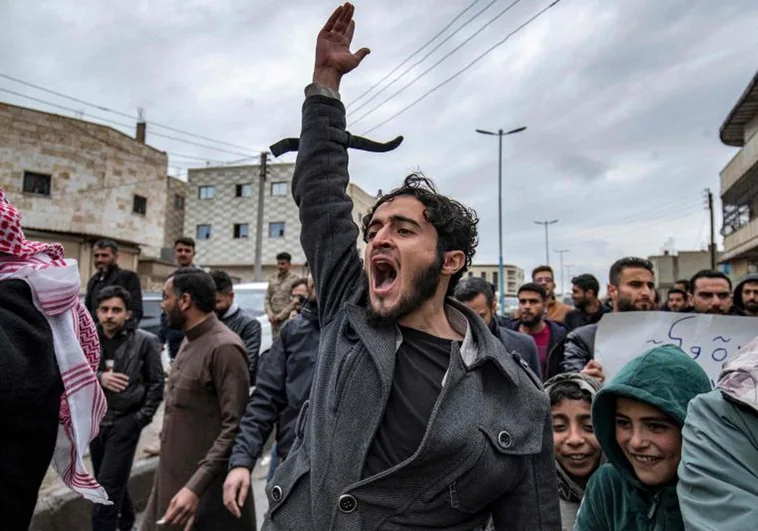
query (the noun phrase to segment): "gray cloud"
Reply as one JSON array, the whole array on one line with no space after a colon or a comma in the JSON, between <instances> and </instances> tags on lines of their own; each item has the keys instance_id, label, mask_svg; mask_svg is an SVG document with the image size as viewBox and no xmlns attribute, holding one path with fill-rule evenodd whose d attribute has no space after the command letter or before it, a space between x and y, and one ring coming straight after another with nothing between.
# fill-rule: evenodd
<instances>
[{"instance_id":1,"label":"gray cloud","mask_svg":"<svg viewBox=\"0 0 758 531\"><path fill-rule=\"evenodd\" d=\"M718 173L735 152L718 141L718 128L756 69L758 6L753 0L722 2L684 0L617 2L598 0L563 0L557 7L457 79L371 135L385 140L401 133L407 137L402 149L386 155L351 154L352 179L371 192L399 184L405 174L418 168L437 180L441 190L475 207L481 218L479 260L497 260L497 139L476 135L474 128L498 129L527 125L527 132L504 139L504 241L506 260L528 269L545 260L543 234L534 219L561 219L551 230L551 248L571 248L566 258L574 273L590 270L604 283L610 263L621 254L657 254L666 239L673 236L681 249L700 245L705 236L700 196L703 187L719 190ZM144 105L150 120L257 149L298 132L302 89L310 80L315 34L334 5L326 0L285 2L205 1L111 2L52 0L48 2L5 2L0 5L0 20L11 21L0 35L0 63L5 73L129 113ZM366 2L357 6L356 44L373 48L364 65L344 80L342 91L346 103L355 99L449 21L469 0L446 2L419 0L412 2ZM375 125L453 73L548 2L523 2L415 85L352 129L358 134ZM235 160L236 156L148 136L159 149L220 160ZM507 4L500 2L439 50L429 61L441 57ZM0 86L71 106L79 106L0 80ZM30 102L0 93L2 99L25 106ZM171 158L171 165L188 166L187 161ZM389 96L403 81L384 93Z\"/></svg>"}]
</instances>

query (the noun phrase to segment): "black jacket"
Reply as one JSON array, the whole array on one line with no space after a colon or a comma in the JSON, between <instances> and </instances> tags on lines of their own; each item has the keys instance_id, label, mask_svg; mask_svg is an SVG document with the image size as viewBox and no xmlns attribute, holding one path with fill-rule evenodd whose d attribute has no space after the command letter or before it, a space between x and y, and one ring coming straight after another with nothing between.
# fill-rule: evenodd
<instances>
[{"instance_id":1,"label":"black jacket","mask_svg":"<svg viewBox=\"0 0 758 531\"><path fill-rule=\"evenodd\" d=\"M532 371L541 379L542 379L538 353L536 345L532 337L528 335L510 329L504 326L498 326L498 321L495 318L490 324L490 330L498 337L505 347L508 352L517 354L526 361Z\"/></svg>"},{"instance_id":2,"label":"black jacket","mask_svg":"<svg viewBox=\"0 0 758 531\"><path fill-rule=\"evenodd\" d=\"M108 410L102 422L103 425L109 425L130 414L134 414L141 428L149 424L163 399L164 383L164 373L161 361L161 347L155 335L142 330L132 330L126 329L121 333L125 335L124 341L118 346L113 355L114 363L113 372L125 374L129 377L128 387L118 394L104 389L108 406ZM106 369L105 354L102 350L97 376L99 381ZM98 325L98 331L102 342L103 337L101 329Z\"/></svg>"},{"instance_id":3,"label":"black jacket","mask_svg":"<svg viewBox=\"0 0 758 531\"><path fill-rule=\"evenodd\" d=\"M143 315L142 292L139 276L135 272L119 268L118 266L113 266L108 269L104 275L99 272L92 276L87 285L87 291L85 299L85 305L96 323L98 322L97 313L97 296L100 290L106 287L116 285L123 287L131 295L131 301L128 310L132 311L132 317L129 322L130 328L136 328L140 321Z\"/></svg>"},{"instance_id":4,"label":"black jacket","mask_svg":"<svg viewBox=\"0 0 758 531\"><path fill-rule=\"evenodd\" d=\"M547 370L547 374L541 374L543 382L554 376L562 372L560 366L564 356L564 346L568 332L564 326L551 320L544 319L550 329L550 340L548 345ZM518 331L521 324L521 320L513 320L509 322L509 329Z\"/></svg>"},{"instance_id":5,"label":"black jacket","mask_svg":"<svg viewBox=\"0 0 758 531\"><path fill-rule=\"evenodd\" d=\"M608 308L601 305L599 311L593 314L590 314L578 308L573 309L567 314L563 324L569 333L570 332L577 328L599 322L603 315L608 312Z\"/></svg>"},{"instance_id":6,"label":"black jacket","mask_svg":"<svg viewBox=\"0 0 758 531\"><path fill-rule=\"evenodd\" d=\"M252 470L273 428L277 425L277 453L283 460L287 456L295 438L295 427L299 412L309 396L319 348L320 328L317 313L306 303L300 316L287 321L282 327L279 338L275 341L270 351L262 360L256 386L249 400L230 459L230 468L243 467Z\"/></svg>"},{"instance_id":7,"label":"black jacket","mask_svg":"<svg viewBox=\"0 0 758 531\"><path fill-rule=\"evenodd\" d=\"M250 382L251 386L255 385L261 341L261 326L259 321L238 308L234 313L229 316L220 319L228 328L239 336L244 342L249 361L250 373Z\"/></svg>"},{"instance_id":8,"label":"black jacket","mask_svg":"<svg viewBox=\"0 0 758 531\"><path fill-rule=\"evenodd\" d=\"M575 372L580 372L591 359L594 359L594 354L595 338L597 331L598 323L577 328L569 333L566 339L563 358L560 364L560 373Z\"/></svg>"}]
</instances>

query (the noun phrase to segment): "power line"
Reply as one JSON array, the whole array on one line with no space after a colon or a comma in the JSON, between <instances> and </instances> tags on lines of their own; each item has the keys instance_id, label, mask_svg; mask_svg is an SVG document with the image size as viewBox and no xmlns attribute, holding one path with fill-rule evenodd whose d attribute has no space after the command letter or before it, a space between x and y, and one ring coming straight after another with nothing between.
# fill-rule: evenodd
<instances>
[{"instance_id":1,"label":"power line","mask_svg":"<svg viewBox=\"0 0 758 531\"><path fill-rule=\"evenodd\" d=\"M503 44L513 36L560 2L560 0L554 0L551 4L541 10L506 36L505 38L495 44L463 68L445 80L423 94L411 103L399 111L370 129L362 133L362 135L367 135L405 112L430 95L453 80L472 67L483 58L495 49Z\"/></svg>"},{"instance_id":2,"label":"power line","mask_svg":"<svg viewBox=\"0 0 758 531\"><path fill-rule=\"evenodd\" d=\"M345 107L348 109L359 101L373 90L378 87L393 74L435 40L454 24L460 18L476 4L480 1L476 0L457 15L439 32L422 46L404 60L378 82L373 85ZM407 69L387 86L365 103L367 103L377 96L402 77L409 71L422 62L431 54L470 23L493 4L497 0L493 0L490 4L467 21L436 46L420 60L412 65ZM349 114L360 109L363 105L362 104L359 108L349 112Z\"/></svg>"},{"instance_id":3,"label":"power line","mask_svg":"<svg viewBox=\"0 0 758 531\"><path fill-rule=\"evenodd\" d=\"M351 123L352 126L361 121L383 106L388 102L396 97L442 63L448 58L459 50L501 17L518 4L522 0L515 0L487 22L480 28L452 50L446 54L435 63L397 91L379 104L361 116ZM379 95L384 89L353 111L354 112L361 108L375 97ZM485 8L486 9L495 2L494 1ZM384 88L387 89L391 84ZM401 78L397 78L396 81Z\"/></svg>"},{"instance_id":4,"label":"power line","mask_svg":"<svg viewBox=\"0 0 758 531\"><path fill-rule=\"evenodd\" d=\"M0 87L0 91L5 92L23 98L57 108L96 120L110 124L130 129L134 126L83 112L79 110L56 103L40 99ZM245 156L248 158L253 158L257 156L248 156L248 154L235 151L231 151L223 148L201 144L196 142L167 135L150 130L151 135L177 141L198 147L210 150L227 153L239 156ZM155 124L149 123L148 129Z\"/></svg>"},{"instance_id":5,"label":"power line","mask_svg":"<svg viewBox=\"0 0 758 531\"><path fill-rule=\"evenodd\" d=\"M139 121L139 118L101 105L96 104L71 96L25 81L0 72L0 77L7 79L20 84L24 85L79 103L127 118L137 121ZM249 151L260 154L260 152L245 147L214 139L155 122L149 122L153 127L157 127L165 129L189 136L226 146Z\"/></svg>"}]
</instances>

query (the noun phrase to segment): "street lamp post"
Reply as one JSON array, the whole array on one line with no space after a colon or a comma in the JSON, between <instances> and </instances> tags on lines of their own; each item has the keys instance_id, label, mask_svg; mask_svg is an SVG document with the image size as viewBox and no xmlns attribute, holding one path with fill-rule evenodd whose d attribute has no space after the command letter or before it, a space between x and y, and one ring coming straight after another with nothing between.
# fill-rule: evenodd
<instances>
[{"instance_id":1,"label":"street lamp post","mask_svg":"<svg viewBox=\"0 0 758 531\"><path fill-rule=\"evenodd\" d=\"M498 279L499 287L499 305L501 313L505 311L505 294L504 271L503 248L503 237L502 233L503 229L502 216L502 142L503 136L505 136L521 132L528 129L524 126L505 132L500 128L496 133L486 130L476 129L477 133L494 136L498 136L499 144L499 159L498 182L498 233L499 255L499 268Z\"/></svg>"},{"instance_id":2,"label":"street lamp post","mask_svg":"<svg viewBox=\"0 0 758 531\"><path fill-rule=\"evenodd\" d=\"M566 293L565 292L564 275L563 254L570 252L567 248L563 250L557 250L553 251L560 255L560 266L561 270L560 274L561 278L561 298L565 297Z\"/></svg>"},{"instance_id":3,"label":"street lamp post","mask_svg":"<svg viewBox=\"0 0 758 531\"><path fill-rule=\"evenodd\" d=\"M544 221L536 221L533 223L540 225L544 225L545 229L545 239L546 261L546 265L550 266L549 253L549 247L548 226L556 223L560 220L546 220Z\"/></svg>"}]
</instances>

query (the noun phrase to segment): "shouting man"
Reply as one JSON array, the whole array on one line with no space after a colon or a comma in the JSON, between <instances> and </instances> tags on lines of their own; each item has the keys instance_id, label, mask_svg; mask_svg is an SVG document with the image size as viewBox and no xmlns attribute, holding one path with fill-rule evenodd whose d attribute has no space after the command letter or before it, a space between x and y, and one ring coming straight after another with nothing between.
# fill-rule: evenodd
<instances>
[{"instance_id":1,"label":"shouting man","mask_svg":"<svg viewBox=\"0 0 758 531\"><path fill-rule=\"evenodd\" d=\"M315 281L322 327L318 362L310 396L296 424L296 441L267 488L269 508L264 530L387 529L473 529L484 525L491 514L497 529L553 530L560 527L549 404L536 377L521 358L510 354L473 311L448 297L471 262L477 241L476 213L438 192L429 180L413 174L398 188L380 198L364 218L365 270L355 245L359 232L353 221L352 202L346 192L349 183L345 111L338 92L342 76L357 67L369 50L349 51L354 29L353 6L347 3L334 12L317 38L314 83L306 89L298 157L292 189L302 222L301 241Z\"/></svg>"}]
</instances>

